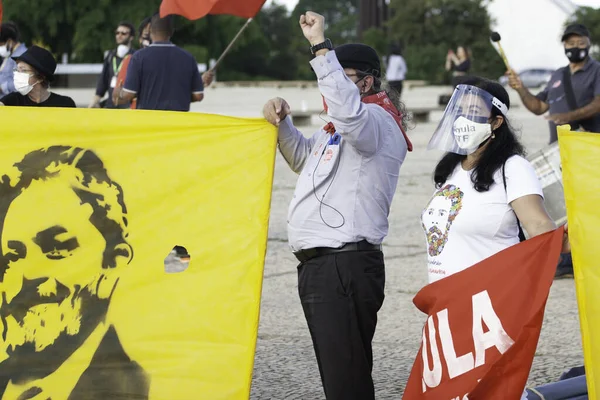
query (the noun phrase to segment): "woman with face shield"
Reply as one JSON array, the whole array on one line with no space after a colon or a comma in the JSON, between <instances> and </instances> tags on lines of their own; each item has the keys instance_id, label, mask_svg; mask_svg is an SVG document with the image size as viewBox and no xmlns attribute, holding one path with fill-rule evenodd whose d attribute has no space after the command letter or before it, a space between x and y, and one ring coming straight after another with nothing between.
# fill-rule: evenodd
<instances>
[{"instance_id":1,"label":"woman with face shield","mask_svg":"<svg viewBox=\"0 0 600 400\"><path fill-rule=\"evenodd\" d=\"M428 275L430 284L472 266L520 241L520 224L530 238L555 229L555 225L545 209L541 184L532 165L523 157L524 149L516 137L507 118L510 101L506 90L498 83L471 76L456 88L449 102L444 115L427 148L446 152L436 167L434 175L436 190L422 213L422 224L426 237L428 249ZM566 234L562 253L570 251Z\"/></svg>"},{"instance_id":2,"label":"woman with face shield","mask_svg":"<svg viewBox=\"0 0 600 400\"><path fill-rule=\"evenodd\" d=\"M60 95L50 92L50 83L54 81L54 75L57 65L53 55L47 50L37 46L32 46L24 53L18 57L12 57L16 64L13 81L16 92L7 95L0 99L0 105L5 106L27 106L50 107L76 107L75 102L69 97Z\"/></svg>"}]
</instances>

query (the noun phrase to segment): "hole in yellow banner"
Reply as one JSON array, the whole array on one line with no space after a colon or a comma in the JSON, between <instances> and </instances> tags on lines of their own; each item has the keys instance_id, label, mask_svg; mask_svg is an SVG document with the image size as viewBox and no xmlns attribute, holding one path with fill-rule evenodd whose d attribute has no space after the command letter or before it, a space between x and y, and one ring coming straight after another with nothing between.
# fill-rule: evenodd
<instances>
[{"instance_id":1,"label":"hole in yellow banner","mask_svg":"<svg viewBox=\"0 0 600 400\"><path fill-rule=\"evenodd\" d=\"M178 245L177 244L167 256L164 261L165 273L180 273L185 271L188 267L191 259L190 255L185 247Z\"/></svg>"}]
</instances>

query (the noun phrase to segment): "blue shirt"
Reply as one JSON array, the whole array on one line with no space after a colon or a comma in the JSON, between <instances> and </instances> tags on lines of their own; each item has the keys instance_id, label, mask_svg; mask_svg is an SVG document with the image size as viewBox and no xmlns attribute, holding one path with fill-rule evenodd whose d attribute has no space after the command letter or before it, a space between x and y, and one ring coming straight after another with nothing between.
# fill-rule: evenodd
<instances>
[{"instance_id":1,"label":"blue shirt","mask_svg":"<svg viewBox=\"0 0 600 400\"><path fill-rule=\"evenodd\" d=\"M584 107L593 101L596 96L600 96L600 62L589 57L582 69L577 71L571 75L572 86L578 108ZM550 114L565 113L571 111L567 101L563 82L563 67L553 73L550 80L545 89L535 97L548 104ZM600 114L597 114L589 118L584 129L590 132L600 132ZM551 121L549 122L551 138L551 143L557 141L556 125Z\"/></svg>"},{"instance_id":2,"label":"blue shirt","mask_svg":"<svg viewBox=\"0 0 600 400\"><path fill-rule=\"evenodd\" d=\"M189 111L191 102L192 94L203 93L203 84L196 60L190 53L176 46L170 42L156 42L151 45L134 53L129 64L123 89L128 92L137 94L137 109L181 111Z\"/></svg>"},{"instance_id":3,"label":"blue shirt","mask_svg":"<svg viewBox=\"0 0 600 400\"><path fill-rule=\"evenodd\" d=\"M14 85L13 76L14 69L16 69L16 63L11 57L17 57L22 55L27 49L24 44L20 44L10 55L10 56L4 59L0 67L0 90L2 95L6 95L17 91Z\"/></svg>"}]
</instances>

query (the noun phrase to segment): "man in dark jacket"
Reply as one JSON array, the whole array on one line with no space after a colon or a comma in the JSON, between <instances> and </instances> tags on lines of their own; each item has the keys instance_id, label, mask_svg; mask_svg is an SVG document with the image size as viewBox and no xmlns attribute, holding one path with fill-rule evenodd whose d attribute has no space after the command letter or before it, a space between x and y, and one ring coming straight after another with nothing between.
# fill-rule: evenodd
<instances>
[{"instance_id":1,"label":"man in dark jacket","mask_svg":"<svg viewBox=\"0 0 600 400\"><path fill-rule=\"evenodd\" d=\"M135 35L135 28L130 22L121 22L118 26L115 32L117 48L110 51L104 60L103 69L101 74L98 79L95 95L89 107L92 108L102 107L109 108L129 108L129 104L123 104L115 106L112 99L112 94L117 84L117 77L121 68L122 63L126 56L133 53L131 46ZM101 102L101 100L108 91L108 98Z\"/></svg>"}]
</instances>

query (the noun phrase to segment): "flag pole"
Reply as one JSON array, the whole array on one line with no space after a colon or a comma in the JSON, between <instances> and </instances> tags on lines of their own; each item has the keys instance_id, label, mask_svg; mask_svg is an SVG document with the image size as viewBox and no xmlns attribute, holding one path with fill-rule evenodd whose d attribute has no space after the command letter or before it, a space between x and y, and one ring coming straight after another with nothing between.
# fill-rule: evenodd
<instances>
[{"instance_id":1,"label":"flag pole","mask_svg":"<svg viewBox=\"0 0 600 400\"><path fill-rule=\"evenodd\" d=\"M233 46L234 44L243 32L249 25L253 19L254 18L249 18L245 24L243 25L239 31L220 56L218 60L215 63L209 70L214 71L218 65Z\"/></svg>"}]
</instances>

